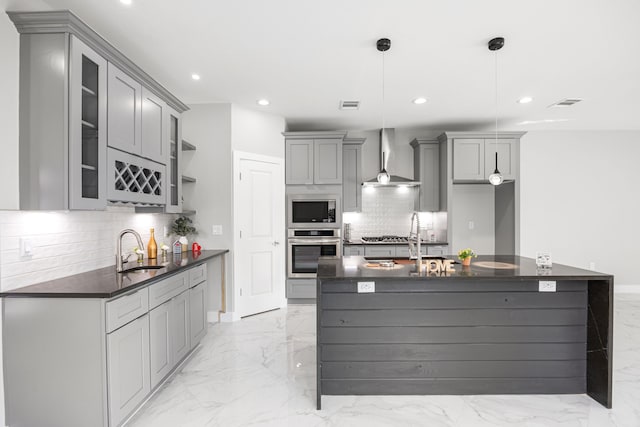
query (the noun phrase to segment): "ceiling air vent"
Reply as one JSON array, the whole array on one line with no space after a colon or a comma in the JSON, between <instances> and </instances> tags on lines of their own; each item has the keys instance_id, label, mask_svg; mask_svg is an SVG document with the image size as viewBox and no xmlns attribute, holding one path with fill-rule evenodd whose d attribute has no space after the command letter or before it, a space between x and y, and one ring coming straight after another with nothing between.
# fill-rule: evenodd
<instances>
[{"instance_id":1,"label":"ceiling air vent","mask_svg":"<svg viewBox=\"0 0 640 427\"><path fill-rule=\"evenodd\" d=\"M341 101L340 104L339 109L342 110L358 110L360 102L358 101Z\"/></svg>"},{"instance_id":2,"label":"ceiling air vent","mask_svg":"<svg viewBox=\"0 0 640 427\"><path fill-rule=\"evenodd\" d=\"M569 99L564 99L550 105L549 107L565 107L572 106L577 103L581 101L582 101L582 99L576 98L567 98Z\"/></svg>"}]
</instances>

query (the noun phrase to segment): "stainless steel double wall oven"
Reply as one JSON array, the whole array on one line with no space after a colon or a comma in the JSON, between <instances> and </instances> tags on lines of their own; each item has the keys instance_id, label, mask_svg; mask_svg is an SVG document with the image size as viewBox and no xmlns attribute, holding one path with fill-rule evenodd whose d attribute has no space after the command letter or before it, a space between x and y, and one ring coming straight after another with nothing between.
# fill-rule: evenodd
<instances>
[{"instance_id":1,"label":"stainless steel double wall oven","mask_svg":"<svg viewBox=\"0 0 640 427\"><path fill-rule=\"evenodd\" d=\"M341 257L342 245L342 239L340 233L341 212L340 205L340 196L332 194L305 194L301 195L289 195L287 199L288 243L288 258L287 262L288 278L316 278L319 256Z\"/></svg>"}]
</instances>

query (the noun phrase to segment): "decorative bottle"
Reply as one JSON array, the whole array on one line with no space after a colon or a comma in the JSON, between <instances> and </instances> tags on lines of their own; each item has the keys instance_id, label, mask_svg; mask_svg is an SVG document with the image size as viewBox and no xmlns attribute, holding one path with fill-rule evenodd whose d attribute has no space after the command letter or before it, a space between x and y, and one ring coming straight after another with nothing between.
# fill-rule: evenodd
<instances>
[{"instance_id":1,"label":"decorative bottle","mask_svg":"<svg viewBox=\"0 0 640 427\"><path fill-rule=\"evenodd\" d=\"M157 257L157 245L154 236L154 228L150 228L150 239L147 246L148 254L148 259L156 259Z\"/></svg>"}]
</instances>

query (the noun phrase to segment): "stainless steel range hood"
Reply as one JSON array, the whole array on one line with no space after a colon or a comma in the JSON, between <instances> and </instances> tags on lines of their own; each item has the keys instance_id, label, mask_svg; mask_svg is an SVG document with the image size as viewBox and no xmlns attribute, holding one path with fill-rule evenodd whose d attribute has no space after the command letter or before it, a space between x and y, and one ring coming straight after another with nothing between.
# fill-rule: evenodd
<instances>
[{"instance_id":1,"label":"stainless steel range hood","mask_svg":"<svg viewBox=\"0 0 640 427\"><path fill-rule=\"evenodd\" d=\"M380 130L380 151L379 158L380 165L378 170L386 169L387 164L383 164L383 157L386 158L386 163L389 164L389 159L393 158L392 154L395 149L395 129L385 128ZM367 181L363 182L363 186L370 186L374 187L378 186L383 187L395 186L398 187L402 186L406 187L419 186L420 182L415 180L396 175L390 175L390 181L386 184L378 183L377 176Z\"/></svg>"}]
</instances>

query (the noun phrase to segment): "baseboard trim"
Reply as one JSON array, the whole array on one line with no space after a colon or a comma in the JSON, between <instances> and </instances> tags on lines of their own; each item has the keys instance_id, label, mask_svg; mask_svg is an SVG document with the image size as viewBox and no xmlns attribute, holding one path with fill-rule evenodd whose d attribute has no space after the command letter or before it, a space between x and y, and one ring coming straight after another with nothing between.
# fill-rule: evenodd
<instances>
[{"instance_id":1,"label":"baseboard trim","mask_svg":"<svg viewBox=\"0 0 640 427\"><path fill-rule=\"evenodd\" d=\"M220 322L225 322L223 323L239 321L241 319L239 315L235 312L226 312L222 313L222 311L219 315Z\"/></svg>"},{"instance_id":2,"label":"baseboard trim","mask_svg":"<svg viewBox=\"0 0 640 427\"><path fill-rule=\"evenodd\" d=\"M614 285L614 291L616 294L621 293L636 294L640 294L640 285Z\"/></svg>"}]
</instances>

